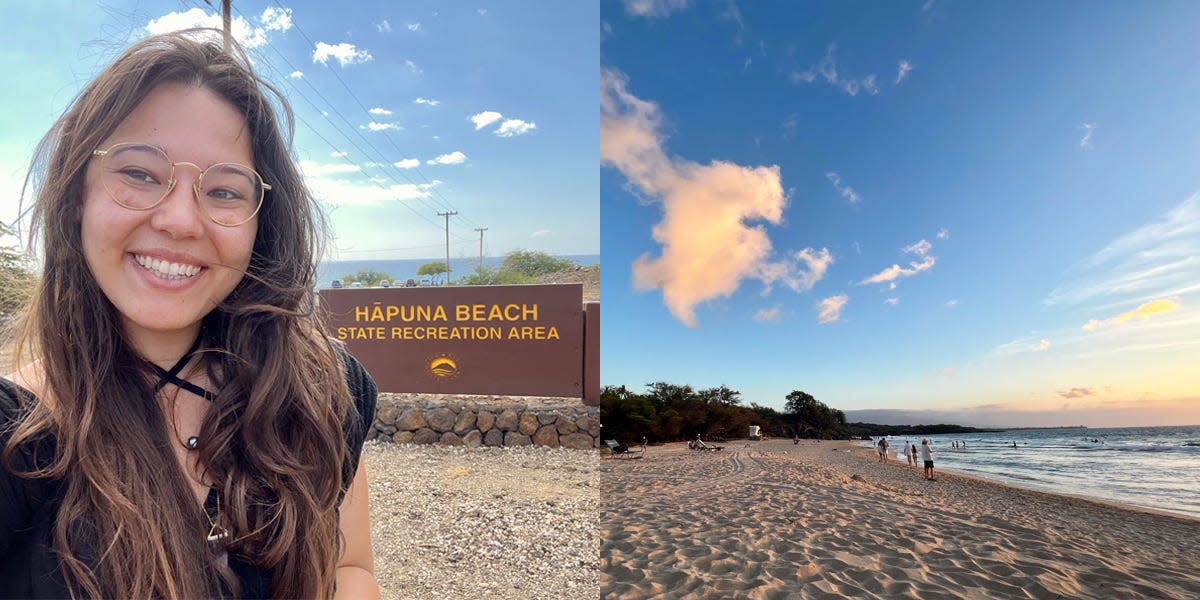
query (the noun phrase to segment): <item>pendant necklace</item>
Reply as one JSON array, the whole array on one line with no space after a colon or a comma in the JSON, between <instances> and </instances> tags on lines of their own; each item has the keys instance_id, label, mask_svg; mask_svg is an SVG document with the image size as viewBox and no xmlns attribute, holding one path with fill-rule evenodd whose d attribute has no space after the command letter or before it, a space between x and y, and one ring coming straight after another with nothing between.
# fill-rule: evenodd
<instances>
[{"instance_id":1,"label":"pendant necklace","mask_svg":"<svg viewBox=\"0 0 1200 600\"><path fill-rule=\"evenodd\" d=\"M214 393L177 376L188 363L200 345L200 336L198 336L192 345L170 369L165 370L157 365L151 364L160 378L155 388L156 393L169 383L204 399L211 403L215 397ZM216 507L213 515L209 514L207 505L202 507L206 519L210 524L210 529L206 537L206 541L213 555L223 564L228 565L228 554L224 546L224 541L230 537L229 531L219 523L221 514L220 500L221 495L219 490L214 489ZM189 436L184 445L190 450L196 450L200 444L199 436Z\"/></svg>"},{"instance_id":2,"label":"pendant necklace","mask_svg":"<svg viewBox=\"0 0 1200 600\"><path fill-rule=\"evenodd\" d=\"M215 397L214 393L177 376L189 362L193 354L198 348L200 344L200 336L198 336L192 345L170 369L166 370L155 364L151 365L160 377L155 389L156 393L169 383L204 399L211 403ZM200 440L198 436L189 436L184 445L190 450L197 450Z\"/></svg>"}]
</instances>

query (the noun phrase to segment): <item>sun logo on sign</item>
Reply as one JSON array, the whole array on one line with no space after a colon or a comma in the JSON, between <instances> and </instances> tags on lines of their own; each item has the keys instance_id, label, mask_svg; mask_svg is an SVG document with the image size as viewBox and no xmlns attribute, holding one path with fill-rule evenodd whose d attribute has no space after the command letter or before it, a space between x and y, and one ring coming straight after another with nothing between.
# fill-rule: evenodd
<instances>
[{"instance_id":1,"label":"sun logo on sign","mask_svg":"<svg viewBox=\"0 0 1200 600\"><path fill-rule=\"evenodd\" d=\"M428 367L429 372L434 378L441 379L449 379L457 377L460 373L457 362L450 354L439 354L430 360Z\"/></svg>"}]
</instances>

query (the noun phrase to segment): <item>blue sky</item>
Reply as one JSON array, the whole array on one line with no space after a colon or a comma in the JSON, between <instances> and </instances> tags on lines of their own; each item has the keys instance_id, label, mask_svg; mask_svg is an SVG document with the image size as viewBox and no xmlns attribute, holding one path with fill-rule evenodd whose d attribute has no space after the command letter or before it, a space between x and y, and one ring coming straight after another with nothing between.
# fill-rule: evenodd
<instances>
[{"instance_id":1,"label":"blue sky","mask_svg":"<svg viewBox=\"0 0 1200 600\"><path fill-rule=\"evenodd\" d=\"M633 387L660 380L703 388L725 384L742 391L746 401L781 408L787 393L798 388L843 411L886 410L873 418L1014 425L1124 425L1200 423L1200 232L1200 78L1197 4L890 2L689 2L685 0L606 0L601 3L601 198L605 301L602 354L604 384Z\"/></svg>"},{"instance_id":2,"label":"blue sky","mask_svg":"<svg viewBox=\"0 0 1200 600\"><path fill-rule=\"evenodd\" d=\"M451 257L475 257L479 250L479 228L484 228L484 252L494 257L518 248L561 254L598 254L596 66L600 58L596 2L353 2L234 0L234 33L247 46L258 71L284 92L296 113L296 154L311 187L323 201L337 237L331 258L345 260L438 257L445 252L444 220L437 212L458 212L450 221ZM0 101L0 220L10 224L17 215L19 192L34 146L85 82L133 41L149 33L220 21L204 0L107 0L98 4L61 0L6 5L4 17L6 43L0 57L8 88Z\"/></svg>"}]
</instances>

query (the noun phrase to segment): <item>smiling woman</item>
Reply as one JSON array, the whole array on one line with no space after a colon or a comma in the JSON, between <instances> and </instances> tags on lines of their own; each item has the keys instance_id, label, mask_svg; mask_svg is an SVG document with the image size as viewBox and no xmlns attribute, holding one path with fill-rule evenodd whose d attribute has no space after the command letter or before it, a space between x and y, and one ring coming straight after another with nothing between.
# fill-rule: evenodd
<instances>
[{"instance_id":1,"label":"smiling woman","mask_svg":"<svg viewBox=\"0 0 1200 600\"><path fill-rule=\"evenodd\" d=\"M292 160L269 94L275 95L290 125L290 109L275 90L255 76L240 48L225 52L206 29L151 37L133 46L88 85L41 143L33 224L40 238L45 268L18 335L18 371L0 383L0 597L377 597L372 565L365 476L358 457L374 410L375 384L359 364L324 333L311 305L321 220Z\"/></svg>"}]
</instances>

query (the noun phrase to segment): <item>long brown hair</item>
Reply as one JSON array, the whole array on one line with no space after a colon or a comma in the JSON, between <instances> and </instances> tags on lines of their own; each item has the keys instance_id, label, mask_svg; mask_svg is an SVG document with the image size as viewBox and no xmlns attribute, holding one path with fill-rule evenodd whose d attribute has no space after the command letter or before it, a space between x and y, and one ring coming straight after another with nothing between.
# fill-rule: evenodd
<instances>
[{"instance_id":1,"label":"long brown hair","mask_svg":"<svg viewBox=\"0 0 1200 600\"><path fill-rule=\"evenodd\" d=\"M33 222L45 269L18 331L18 353L40 361L42 402L27 398L29 410L4 450L4 465L17 445L52 438L56 453L42 467L23 475L61 480L64 492L53 533L53 545L73 597L207 597L226 586L238 594L231 571L213 558L204 539L209 527L174 454L167 416L156 399L150 363L130 346L119 324L119 315L90 273L82 252L81 221L86 167L94 151L154 87L167 82L206 87L245 116L255 167L271 186L259 215L253 253L244 277L224 302L205 317L201 331L207 373L217 394L201 426L199 460L219 490L225 522L232 535L227 549L273 571L272 595L283 597L331 597L338 547L337 506L342 494L347 449L342 427L351 406L341 364L314 315L312 289L324 223L289 154L293 114L279 91L255 75L243 50L224 52L205 29L151 37L136 43L88 84L40 144L32 172L36 191ZM275 109L285 115L284 131Z\"/></svg>"}]
</instances>

